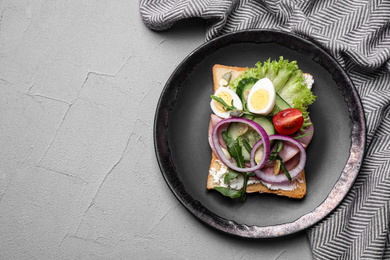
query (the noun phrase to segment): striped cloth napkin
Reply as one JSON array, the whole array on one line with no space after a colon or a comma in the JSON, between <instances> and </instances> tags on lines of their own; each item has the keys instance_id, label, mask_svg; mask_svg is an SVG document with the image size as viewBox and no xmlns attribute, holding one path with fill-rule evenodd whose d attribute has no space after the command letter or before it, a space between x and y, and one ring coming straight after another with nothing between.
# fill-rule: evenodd
<instances>
[{"instance_id":1,"label":"striped cloth napkin","mask_svg":"<svg viewBox=\"0 0 390 260\"><path fill-rule=\"evenodd\" d=\"M316 43L333 56L350 76L360 96L364 108L367 127L367 143L365 157L357 179L353 187L341 204L327 217L306 231L312 248L313 256L317 259L390 259L389 233L390 215L390 44L390 0L327 0L323 1L309 0L165 0L140 0L140 11L144 23L152 30L165 30L178 21L189 17L200 17L207 21L206 41L227 33L247 29L271 29L292 33Z\"/></svg>"}]
</instances>

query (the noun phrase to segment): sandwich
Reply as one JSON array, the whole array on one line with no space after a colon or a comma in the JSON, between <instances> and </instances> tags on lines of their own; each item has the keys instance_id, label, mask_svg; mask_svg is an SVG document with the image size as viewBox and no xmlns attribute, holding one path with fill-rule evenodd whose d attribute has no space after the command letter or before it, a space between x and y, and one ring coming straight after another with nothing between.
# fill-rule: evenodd
<instances>
[{"instance_id":1,"label":"sandwich","mask_svg":"<svg viewBox=\"0 0 390 260\"><path fill-rule=\"evenodd\" d=\"M238 198L244 201L247 193L269 193L296 199L300 199L305 196L307 187L304 168L306 157L305 149L309 145L314 133L314 128L309 116L308 107L316 100L311 90L314 81L313 76L300 70L295 61L291 62L281 57L278 61L269 59L263 63L259 62L252 68L246 68L216 64L213 68L213 93L211 103L212 112L209 127L209 141L212 152L212 156L207 181L207 189L219 191L223 195L233 199Z\"/></svg>"}]
</instances>

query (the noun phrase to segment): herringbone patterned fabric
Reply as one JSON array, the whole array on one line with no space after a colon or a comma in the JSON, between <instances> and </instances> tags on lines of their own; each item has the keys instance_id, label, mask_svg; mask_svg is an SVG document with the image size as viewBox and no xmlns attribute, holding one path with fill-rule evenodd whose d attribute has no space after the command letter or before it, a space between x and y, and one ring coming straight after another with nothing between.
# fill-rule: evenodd
<instances>
[{"instance_id":1,"label":"herringbone patterned fabric","mask_svg":"<svg viewBox=\"0 0 390 260\"><path fill-rule=\"evenodd\" d=\"M180 20L191 17L200 17L206 20L208 25L206 41L230 32L251 28L268 29L290 32L310 40L329 52L342 66L352 79L363 103L367 126L367 144L365 157L358 177L352 189L343 202L325 219L307 231L314 257L318 259L390 259L389 233L390 215L390 51L390 0L327 0L323 1L283 0L276 1L252 0L141 0L140 11L144 23L153 30L163 30Z\"/></svg>"}]
</instances>

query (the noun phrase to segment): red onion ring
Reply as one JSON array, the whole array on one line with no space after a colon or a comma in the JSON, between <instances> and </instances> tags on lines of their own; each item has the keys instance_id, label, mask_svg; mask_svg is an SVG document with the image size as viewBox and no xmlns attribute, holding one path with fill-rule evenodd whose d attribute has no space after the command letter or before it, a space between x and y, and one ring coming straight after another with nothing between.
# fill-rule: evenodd
<instances>
[{"instance_id":1,"label":"red onion ring","mask_svg":"<svg viewBox=\"0 0 390 260\"><path fill-rule=\"evenodd\" d=\"M213 144L217 155L220 160L229 168L235 171L240 172L250 172L258 170L264 166L269 156L270 150L270 145L269 138L266 132L260 125L255 122L248 119L242 118L228 118L222 120L216 124L213 130L212 137ZM232 123L234 122L243 123L248 125L254 129L259 134L261 138L259 142L260 144L264 143L264 149L263 156L261 160L257 165L253 163L250 168L241 168L236 166L226 158L221 148L221 145L218 140L218 131L221 126Z\"/></svg>"},{"instance_id":2,"label":"red onion ring","mask_svg":"<svg viewBox=\"0 0 390 260\"><path fill-rule=\"evenodd\" d=\"M269 136L269 140L280 140L290 142L297 146L300 151L300 159L298 165L293 169L289 173L292 179L296 178L303 169L304 169L306 161L306 152L304 148L300 142L291 137L283 135L279 135L275 135ZM259 169L254 171L255 175L259 178L265 182L270 183L279 183L290 182L285 174L277 174L279 175L271 174L267 174ZM250 163L251 167L255 165L254 156L257 148L262 144L259 140L253 147L251 152Z\"/></svg>"}]
</instances>

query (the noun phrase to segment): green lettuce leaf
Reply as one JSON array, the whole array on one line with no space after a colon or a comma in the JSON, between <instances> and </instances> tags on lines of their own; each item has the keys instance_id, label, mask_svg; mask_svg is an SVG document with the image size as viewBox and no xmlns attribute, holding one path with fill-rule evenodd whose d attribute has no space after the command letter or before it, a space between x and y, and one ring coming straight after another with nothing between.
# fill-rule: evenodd
<instances>
[{"instance_id":1,"label":"green lettuce leaf","mask_svg":"<svg viewBox=\"0 0 390 260\"><path fill-rule=\"evenodd\" d=\"M256 63L256 67L258 75L259 80L260 79L266 77L266 74L270 64L269 61L270 59L262 65L262 63L260 61Z\"/></svg>"},{"instance_id":2,"label":"green lettuce leaf","mask_svg":"<svg viewBox=\"0 0 390 260\"><path fill-rule=\"evenodd\" d=\"M292 107L299 109L302 113L304 118L304 123L300 130L304 130L308 126L312 124L309 121L309 114L307 110L310 105L314 102L316 97L312 92L306 85L304 81L303 74L301 70L297 69L293 73L285 85L278 94Z\"/></svg>"},{"instance_id":3,"label":"green lettuce leaf","mask_svg":"<svg viewBox=\"0 0 390 260\"><path fill-rule=\"evenodd\" d=\"M237 88L238 85L240 81L244 78L259 78L258 72L256 68L247 68L240 76L234 79L230 82L230 89L236 92Z\"/></svg>"},{"instance_id":4,"label":"green lettuce leaf","mask_svg":"<svg viewBox=\"0 0 390 260\"><path fill-rule=\"evenodd\" d=\"M276 66L278 66L278 72L274 79L272 80L275 89L278 94L280 90L283 89L293 72L297 70L298 68L296 61L289 62L288 60L284 60L281 56L280 59Z\"/></svg>"},{"instance_id":5,"label":"green lettuce leaf","mask_svg":"<svg viewBox=\"0 0 390 260\"><path fill-rule=\"evenodd\" d=\"M302 129L306 128L309 125L307 108L314 102L316 98L310 89L308 89L304 81L303 72L299 69L296 61L289 61L281 56L278 61L269 59L263 63L257 62L254 68L248 68L237 78L231 81L230 88L235 92L239 83L244 78L256 77L259 79L266 77L272 81L276 91L291 107L296 108L302 111L305 121L304 125Z\"/></svg>"}]
</instances>

